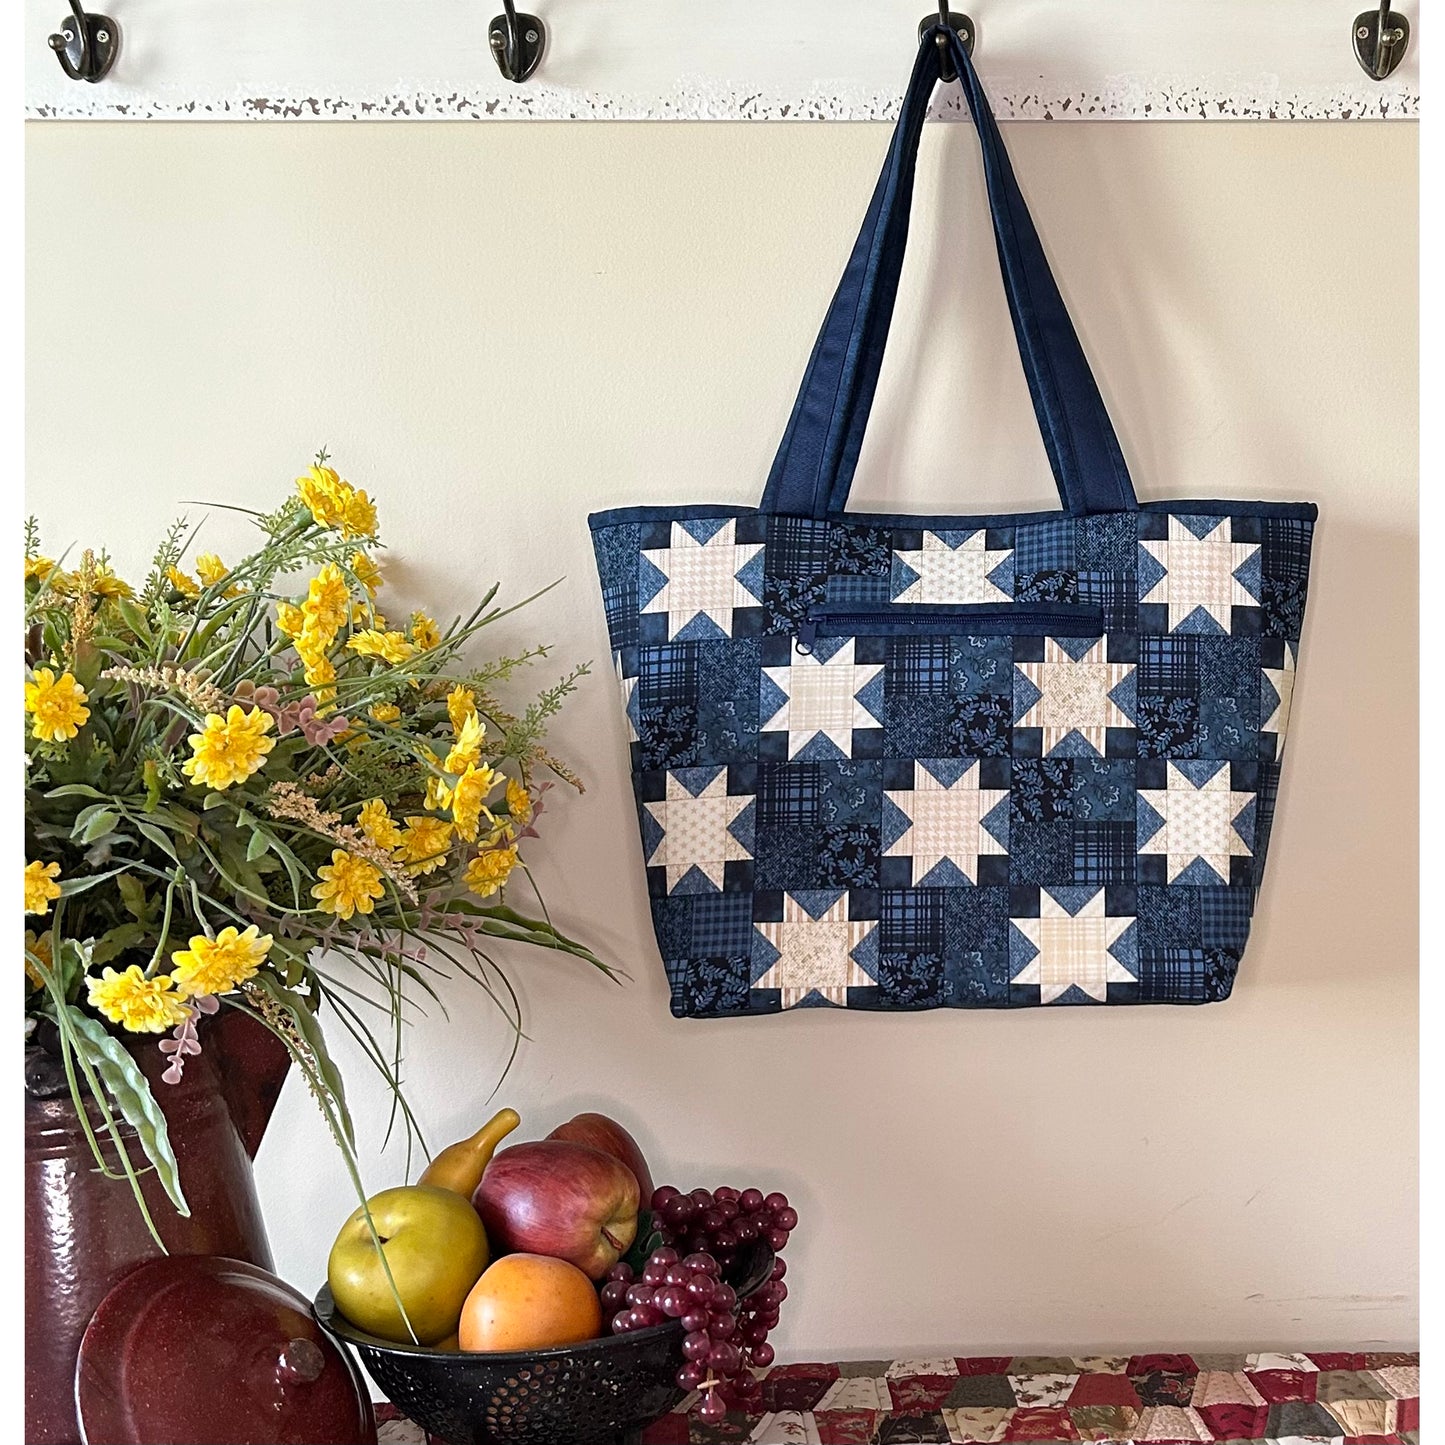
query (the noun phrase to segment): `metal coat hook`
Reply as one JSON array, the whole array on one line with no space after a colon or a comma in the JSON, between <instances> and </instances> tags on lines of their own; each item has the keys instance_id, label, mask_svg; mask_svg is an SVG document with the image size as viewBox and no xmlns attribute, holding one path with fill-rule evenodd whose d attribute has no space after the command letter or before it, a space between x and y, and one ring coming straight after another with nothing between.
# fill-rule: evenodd
<instances>
[{"instance_id":1,"label":"metal coat hook","mask_svg":"<svg viewBox=\"0 0 1445 1445\"><path fill-rule=\"evenodd\" d=\"M955 31L967 54L971 57L974 50L976 30L972 20L966 14L950 12L948 0L940 0L938 13L926 15L917 28L920 42L931 28L938 26ZM939 33L937 40L940 53L940 79L947 84L959 78L952 62L946 37Z\"/></svg>"},{"instance_id":2,"label":"metal coat hook","mask_svg":"<svg viewBox=\"0 0 1445 1445\"><path fill-rule=\"evenodd\" d=\"M110 16L85 13L79 0L70 0L72 17L62 22L59 31L50 35L48 41L66 75L73 80L82 80L93 83L103 79L114 63L119 47L119 28Z\"/></svg>"},{"instance_id":3,"label":"metal coat hook","mask_svg":"<svg viewBox=\"0 0 1445 1445\"><path fill-rule=\"evenodd\" d=\"M1374 80L1382 80L1390 75L1404 57L1409 45L1410 26L1404 15L1392 11L1388 0L1382 0L1377 11L1364 12L1356 17L1353 28L1354 49L1360 65Z\"/></svg>"},{"instance_id":4,"label":"metal coat hook","mask_svg":"<svg viewBox=\"0 0 1445 1445\"><path fill-rule=\"evenodd\" d=\"M512 0L503 0L506 13L493 19L489 27L489 41L503 77L519 84L531 76L541 61L546 46L547 34L545 26L538 16L517 12Z\"/></svg>"}]
</instances>

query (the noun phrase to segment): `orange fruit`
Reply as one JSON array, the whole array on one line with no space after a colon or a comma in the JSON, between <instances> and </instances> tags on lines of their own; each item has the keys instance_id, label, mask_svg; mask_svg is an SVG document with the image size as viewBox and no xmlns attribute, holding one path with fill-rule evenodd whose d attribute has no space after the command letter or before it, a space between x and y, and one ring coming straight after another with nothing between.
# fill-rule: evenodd
<instances>
[{"instance_id":1,"label":"orange fruit","mask_svg":"<svg viewBox=\"0 0 1445 1445\"><path fill-rule=\"evenodd\" d=\"M561 1258L516 1252L494 1262L475 1283L463 1306L458 1335L461 1351L519 1351L581 1342L601 1335L602 1313L596 1286L583 1272Z\"/></svg>"}]
</instances>

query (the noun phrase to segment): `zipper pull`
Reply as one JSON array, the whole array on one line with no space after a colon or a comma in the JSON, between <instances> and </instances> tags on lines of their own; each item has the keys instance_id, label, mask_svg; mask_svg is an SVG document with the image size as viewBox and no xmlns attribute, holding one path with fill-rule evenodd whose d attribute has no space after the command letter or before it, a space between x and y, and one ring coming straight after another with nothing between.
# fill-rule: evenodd
<instances>
[{"instance_id":1,"label":"zipper pull","mask_svg":"<svg viewBox=\"0 0 1445 1445\"><path fill-rule=\"evenodd\" d=\"M813 654L817 633L817 621L809 614L800 624L795 635L795 648L802 655L809 655Z\"/></svg>"}]
</instances>

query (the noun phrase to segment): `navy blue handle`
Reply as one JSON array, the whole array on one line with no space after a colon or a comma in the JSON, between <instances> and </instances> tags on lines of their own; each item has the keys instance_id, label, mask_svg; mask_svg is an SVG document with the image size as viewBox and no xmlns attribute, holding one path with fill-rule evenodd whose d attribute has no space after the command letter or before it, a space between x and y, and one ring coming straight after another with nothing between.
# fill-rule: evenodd
<instances>
[{"instance_id":1,"label":"navy blue handle","mask_svg":"<svg viewBox=\"0 0 1445 1445\"><path fill-rule=\"evenodd\" d=\"M918 147L940 66L939 34L946 37L979 138L997 248L1016 339L1048 457L1065 509L1075 515L1135 509L1137 501L1115 433L1054 279L972 62L954 31L935 25L923 37L890 149L857 241L822 328L764 492L762 511L822 517L844 511L876 388L897 293L906 246Z\"/></svg>"}]
</instances>

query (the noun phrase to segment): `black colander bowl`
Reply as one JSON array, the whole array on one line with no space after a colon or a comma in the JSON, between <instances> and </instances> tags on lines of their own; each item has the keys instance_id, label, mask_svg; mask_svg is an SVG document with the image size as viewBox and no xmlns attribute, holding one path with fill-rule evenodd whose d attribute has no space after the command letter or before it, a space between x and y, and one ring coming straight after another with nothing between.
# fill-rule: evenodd
<instances>
[{"instance_id":1,"label":"black colander bowl","mask_svg":"<svg viewBox=\"0 0 1445 1445\"><path fill-rule=\"evenodd\" d=\"M353 1349L386 1397L415 1423L452 1445L624 1445L683 1399L674 1379L683 1361L681 1324L675 1320L655 1327L578 1344L526 1352L442 1352L388 1342L356 1329L337 1312L329 1287L324 1285L314 1300L315 1317L327 1332ZM744 1299L769 1279L776 1255L765 1242L743 1246L726 1277Z\"/></svg>"}]
</instances>

